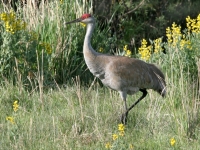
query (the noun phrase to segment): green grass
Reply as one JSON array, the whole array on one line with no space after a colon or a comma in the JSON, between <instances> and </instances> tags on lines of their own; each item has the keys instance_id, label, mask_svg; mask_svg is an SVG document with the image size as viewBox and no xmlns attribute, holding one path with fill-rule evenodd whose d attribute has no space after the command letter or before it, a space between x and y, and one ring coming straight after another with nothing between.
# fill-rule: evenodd
<instances>
[{"instance_id":1,"label":"green grass","mask_svg":"<svg viewBox=\"0 0 200 150\"><path fill-rule=\"evenodd\" d=\"M112 91L106 88L102 88L95 84L89 92L87 88L81 87L78 80L73 85L62 88L56 87L43 93L35 92L30 93L24 90L12 85L1 86L0 95L1 95L0 102L0 121L1 119L0 130L1 135L0 137L1 149L81 149L105 149L105 142L112 142L112 134L117 133L117 128L120 116L123 110L123 103L117 92ZM192 87L189 88L180 84L184 80L180 79L178 83L170 83L168 78L168 93L166 98L164 99L155 92L149 90L148 96L134 108L129 114L128 123L125 127L125 136L121 139L125 145L133 144L134 149L199 149L200 135L199 102L196 91L192 90ZM19 100L19 108L17 112L14 112L12 106L15 100ZM141 93L127 97L130 105ZM15 125L5 119L8 115L14 117ZM170 144L170 138L175 138L176 142L174 148ZM116 149L120 149L122 145L118 144Z\"/></svg>"}]
</instances>

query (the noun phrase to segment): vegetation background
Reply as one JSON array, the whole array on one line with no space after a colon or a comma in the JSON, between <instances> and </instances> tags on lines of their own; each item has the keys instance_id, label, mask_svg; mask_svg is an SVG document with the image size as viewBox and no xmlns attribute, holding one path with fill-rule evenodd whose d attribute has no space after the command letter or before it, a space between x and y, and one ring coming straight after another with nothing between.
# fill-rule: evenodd
<instances>
[{"instance_id":1,"label":"vegetation background","mask_svg":"<svg viewBox=\"0 0 200 150\"><path fill-rule=\"evenodd\" d=\"M0 6L0 95L0 149L91 149L200 149L200 114L199 85L200 69L199 50L200 28L199 1L169 0L140 0L136 1L126 0L117 1L113 0L106 1L66 0L41 2L38 8L29 1L23 6L17 3L17 10L12 10L11 6L3 0ZM167 83L167 96L164 100L157 94L150 90L148 96L130 112L128 123L123 130L123 136L118 126L120 116L123 110L123 104L117 92L105 88L98 80L91 75L85 64L82 53L82 45L86 28L77 24L65 26L64 23L79 17L86 12L93 13L97 20L97 25L93 35L92 46L100 52L139 58L145 61L159 65L165 74ZM139 97L139 93L128 98L129 105Z\"/></svg>"}]
</instances>

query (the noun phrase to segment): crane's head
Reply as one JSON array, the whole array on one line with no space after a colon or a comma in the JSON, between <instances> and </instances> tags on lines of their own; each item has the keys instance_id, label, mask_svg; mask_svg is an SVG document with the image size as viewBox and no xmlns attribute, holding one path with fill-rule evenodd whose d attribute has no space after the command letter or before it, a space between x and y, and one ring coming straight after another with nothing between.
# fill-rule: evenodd
<instances>
[{"instance_id":1,"label":"crane's head","mask_svg":"<svg viewBox=\"0 0 200 150\"><path fill-rule=\"evenodd\" d=\"M79 22L86 24L90 23L94 23L94 19L91 15L86 13L87 14L84 14L79 18L69 22L64 23L67 24Z\"/></svg>"}]
</instances>

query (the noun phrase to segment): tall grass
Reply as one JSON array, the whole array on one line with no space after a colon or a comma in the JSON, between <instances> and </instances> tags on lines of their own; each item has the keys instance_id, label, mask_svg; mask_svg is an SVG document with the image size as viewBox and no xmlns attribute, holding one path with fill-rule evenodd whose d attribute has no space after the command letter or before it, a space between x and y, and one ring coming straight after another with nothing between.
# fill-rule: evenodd
<instances>
[{"instance_id":1,"label":"tall grass","mask_svg":"<svg viewBox=\"0 0 200 150\"><path fill-rule=\"evenodd\" d=\"M80 86L80 80L76 79L73 86L68 86L64 88L57 88L43 93L43 101L40 100L40 92L29 93L25 89L21 89L12 85L2 86L1 90L0 108L1 112L0 117L1 123L0 127L1 135L1 149L105 149L105 142L113 142L112 138L112 134L116 133L120 116L123 110L123 103L117 93L106 88L102 88L95 84L89 92L87 88ZM173 83L167 77L168 89L167 97L163 99L157 94L150 90L147 98L131 111L125 131L125 136L120 140L127 145L132 144L135 149L199 149L199 140L200 133L199 126L200 122L199 117L199 97L196 87L192 87L190 83L183 78L176 78ZM19 109L14 113L12 106L16 99L19 103ZM139 95L139 93L134 96L128 98L128 103L132 104ZM9 116L13 117L15 122L14 124L5 119ZM174 146L170 145L170 138L174 138L176 142ZM120 149L121 145L117 145L116 149Z\"/></svg>"},{"instance_id":2,"label":"tall grass","mask_svg":"<svg viewBox=\"0 0 200 150\"><path fill-rule=\"evenodd\" d=\"M82 86L83 79L82 77L86 68L82 55L82 42L84 35L85 29L78 25L68 26L64 27L62 22L74 19L85 11L91 9L90 5L84 5L85 1L75 1L66 0L62 4L58 1L49 3L45 5L42 4L40 9L36 11L29 3L23 10L21 14L27 24L27 31L34 31L36 34L35 63L35 68L28 74L23 75L23 71L19 64L19 58L15 57L13 66L14 76L16 79L16 85L5 76L1 77L0 96L0 149L70 149L74 150L102 149L106 149L105 144L109 142L112 146L111 149L143 149L200 149L200 113L199 109L200 105L197 76L193 76L189 67L184 51L179 51L178 47L174 48L166 43L167 54L160 53L152 56L150 62L156 63L162 67L166 77L167 87L167 95L165 99L159 96L156 92L149 90L148 96L133 109L129 114L128 123L125 127L125 135L117 139L118 141L112 139L112 135L117 132L117 126L120 122L119 119L123 111L123 102L120 98L117 92L108 89L103 87L96 82L89 81L91 87ZM102 34L108 33L105 31L94 38L93 44L98 49L104 45L98 45L98 39L102 39ZM46 49L39 44L46 43L51 44L52 50L52 54L48 55ZM141 93L137 93L136 95L128 97L129 106L139 97ZM13 104L17 99L19 107L17 111L13 111ZM14 121L6 120L6 117L12 117ZM171 145L170 140L175 139L175 144ZM30 89L28 89L25 83L29 83ZM91 79L89 74L84 79ZM66 84L60 86L61 81ZM193 46L196 43L194 39ZM95 32L99 32L98 28Z\"/></svg>"},{"instance_id":3,"label":"tall grass","mask_svg":"<svg viewBox=\"0 0 200 150\"><path fill-rule=\"evenodd\" d=\"M43 66L44 74L44 79L45 85L49 85L54 79L59 83L66 83L70 81L69 79L74 76L77 75L81 76L81 78L90 80L91 76L89 75L85 75L86 67L83 62L82 51L82 43L85 29L78 25L72 26L65 26L63 22L71 20L83 13L82 5L85 7L84 11L88 10L90 9L90 5L85 6L86 1L76 1L76 2L68 0L68 1L59 2L61 1L50 2L46 4L41 4L39 10L35 8L28 2L27 6L18 9L18 13L16 13L16 20L18 19L23 20L26 24L26 29L19 31L17 31L13 34L7 33L6 26L4 27L2 21L2 31L6 36L2 35L1 40L3 44L2 50L8 49L10 54L8 58L3 52L2 56L7 57L3 61L3 66L1 70L2 75L9 80L10 76L12 79L16 77L15 70L16 65L14 60L15 58L19 62L19 60L24 55L24 59L17 64L24 67L19 67L19 72L21 76L22 83L29 84L27 80L27 75L31 74L38 75L38 65L37 61L39 61L39 67ZM17 43L21 45L16 47ZM17 53L13 53L14 49ZM7 12L9 17L10 12ZM9 43L6 41L10 41ZM11 77L11 73L13 76Z\"/></svg>"}]
</instances>

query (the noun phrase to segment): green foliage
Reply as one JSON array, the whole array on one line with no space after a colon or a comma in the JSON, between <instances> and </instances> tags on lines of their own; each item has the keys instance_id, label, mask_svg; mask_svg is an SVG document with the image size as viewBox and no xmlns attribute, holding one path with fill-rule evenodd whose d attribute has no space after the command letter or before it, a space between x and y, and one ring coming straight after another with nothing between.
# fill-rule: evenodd
<instances>
[{"instance_id":1,"label":"green foliage","mask_svg":"<svg viewBox=\"0 0 200 150\"><path fill-rule=\"evenodd\" d=\"M200 48L198 42L199 44L200 28L199 24L200 20L200 14L199 16L198 14L197 19L189 19L190 17L185 18L187 22L187 27L183 33L181 30L181 26L178 26L174 23L173 22L172 27L168 27L166 30L167 42L161 42L163 41L158 42L158 39L151 41L151 45L147 47L150 47L154 49L147 52L151 55L150 58L150 62L157 62L161 61L162 67L170 74L168 75L172 74L178 76L180 72L182 72L185 78L189 78L193 77L196 80L198 77L198 69L197 62L199 59L200 52L199 49ZM140 57L143 58L144 52L146 55L145 48L144 50L142 49L143 53L140 52ZM166 54L163 53L163 48L165 48L165 52ZM169 71L169 66L172 66L170 70ZM143 43L142 46L144 45ZM139 50L141 49L140 47Z\"/></svg>"},{"instance_id":2,"label":"green foliage","mask_svg":"<svg viewBox=\"0 0 200 150\"><path fill-rule=\"evenodd\" d=\"M55 2L49 3L48 7L44 7L45 11L43 12L43 16L38 15L41 12L34 12L30 6L23 10L19 10L19 13L9 12L1 12L1 31L2 33L0 38L1 48L1 57L0 55L1 63L1 73L2 77L10 81L14 81L18 80L24 84L30 84L30 82L37 82L37 77L43 76L43 82L47 85L54 82L54 78L58 83L69 83L72 77L74 77L78 75L86 81L90 80L92 76L87 73L85 75L86 66L83 62L82 48L84 35L85 30L79 26L69 26L65 27L64 24L65 21L70 19L69 11L66 9L73 11L71 8L70 2L64 1L66 2ZM23 21L21 20L25 20L26 27L22 28L17 23ZM74 19L75 13L70 17ZM30 16L34 13L35 16ZM35 22L36 19L39 22Z\"/></svg>"},{"instance_id":3,"label":"green foliage","mask_svg":"<svg viewBox=\"0 0 200 150\"><path fill-rule=\"evenodd\" d=\"M1 44L0 51L0 59L1 59L0 63L1 67L0 71L1 77L7 78L9 80L16 80L17 74L18 71L19 73L27 76L29 71L31 71L35 70L37 65L36 56L36 50L37 42L32 36L29 31L25 30L24 28L22 29L19 28L15 29L13 25L8 26L9 22L10 21L4 20L3 19L2 15L7 15L7 17L12 13L2 13L1 16L1 33L2 33L0 37ZM19 19L13 18L12 22L21 22L21 20ZM12 33L8 29L13 29ZM25 76L21 77L24 78L24 77Z\"/></svg>"},{"instance_id":4,"label":"green foliage","mask_svg":"<svg viewBox=\"0 0 200 150\"><path fill-rule=\"evenodd\" d=\"M131 48L132 52L140 46L143 38L148 39L155 39L159 37L163 37L164 42L166 40L165 29L169 26L174 22L181 25L184 30L185 26L185 18L188 16L194 17L198 15L199 11L198 12L198 7L200 2L197 0L190 1L166 0L141 0L135 1L125 0L123 1L117 1L112 5L111 9L113 14L110 14L112 17L110 25L112 30L113 30L112 34L116 36L117 40L115 44L117 48L121 48L124 44L128 44Z\"/></svg>"}]
</instances>

